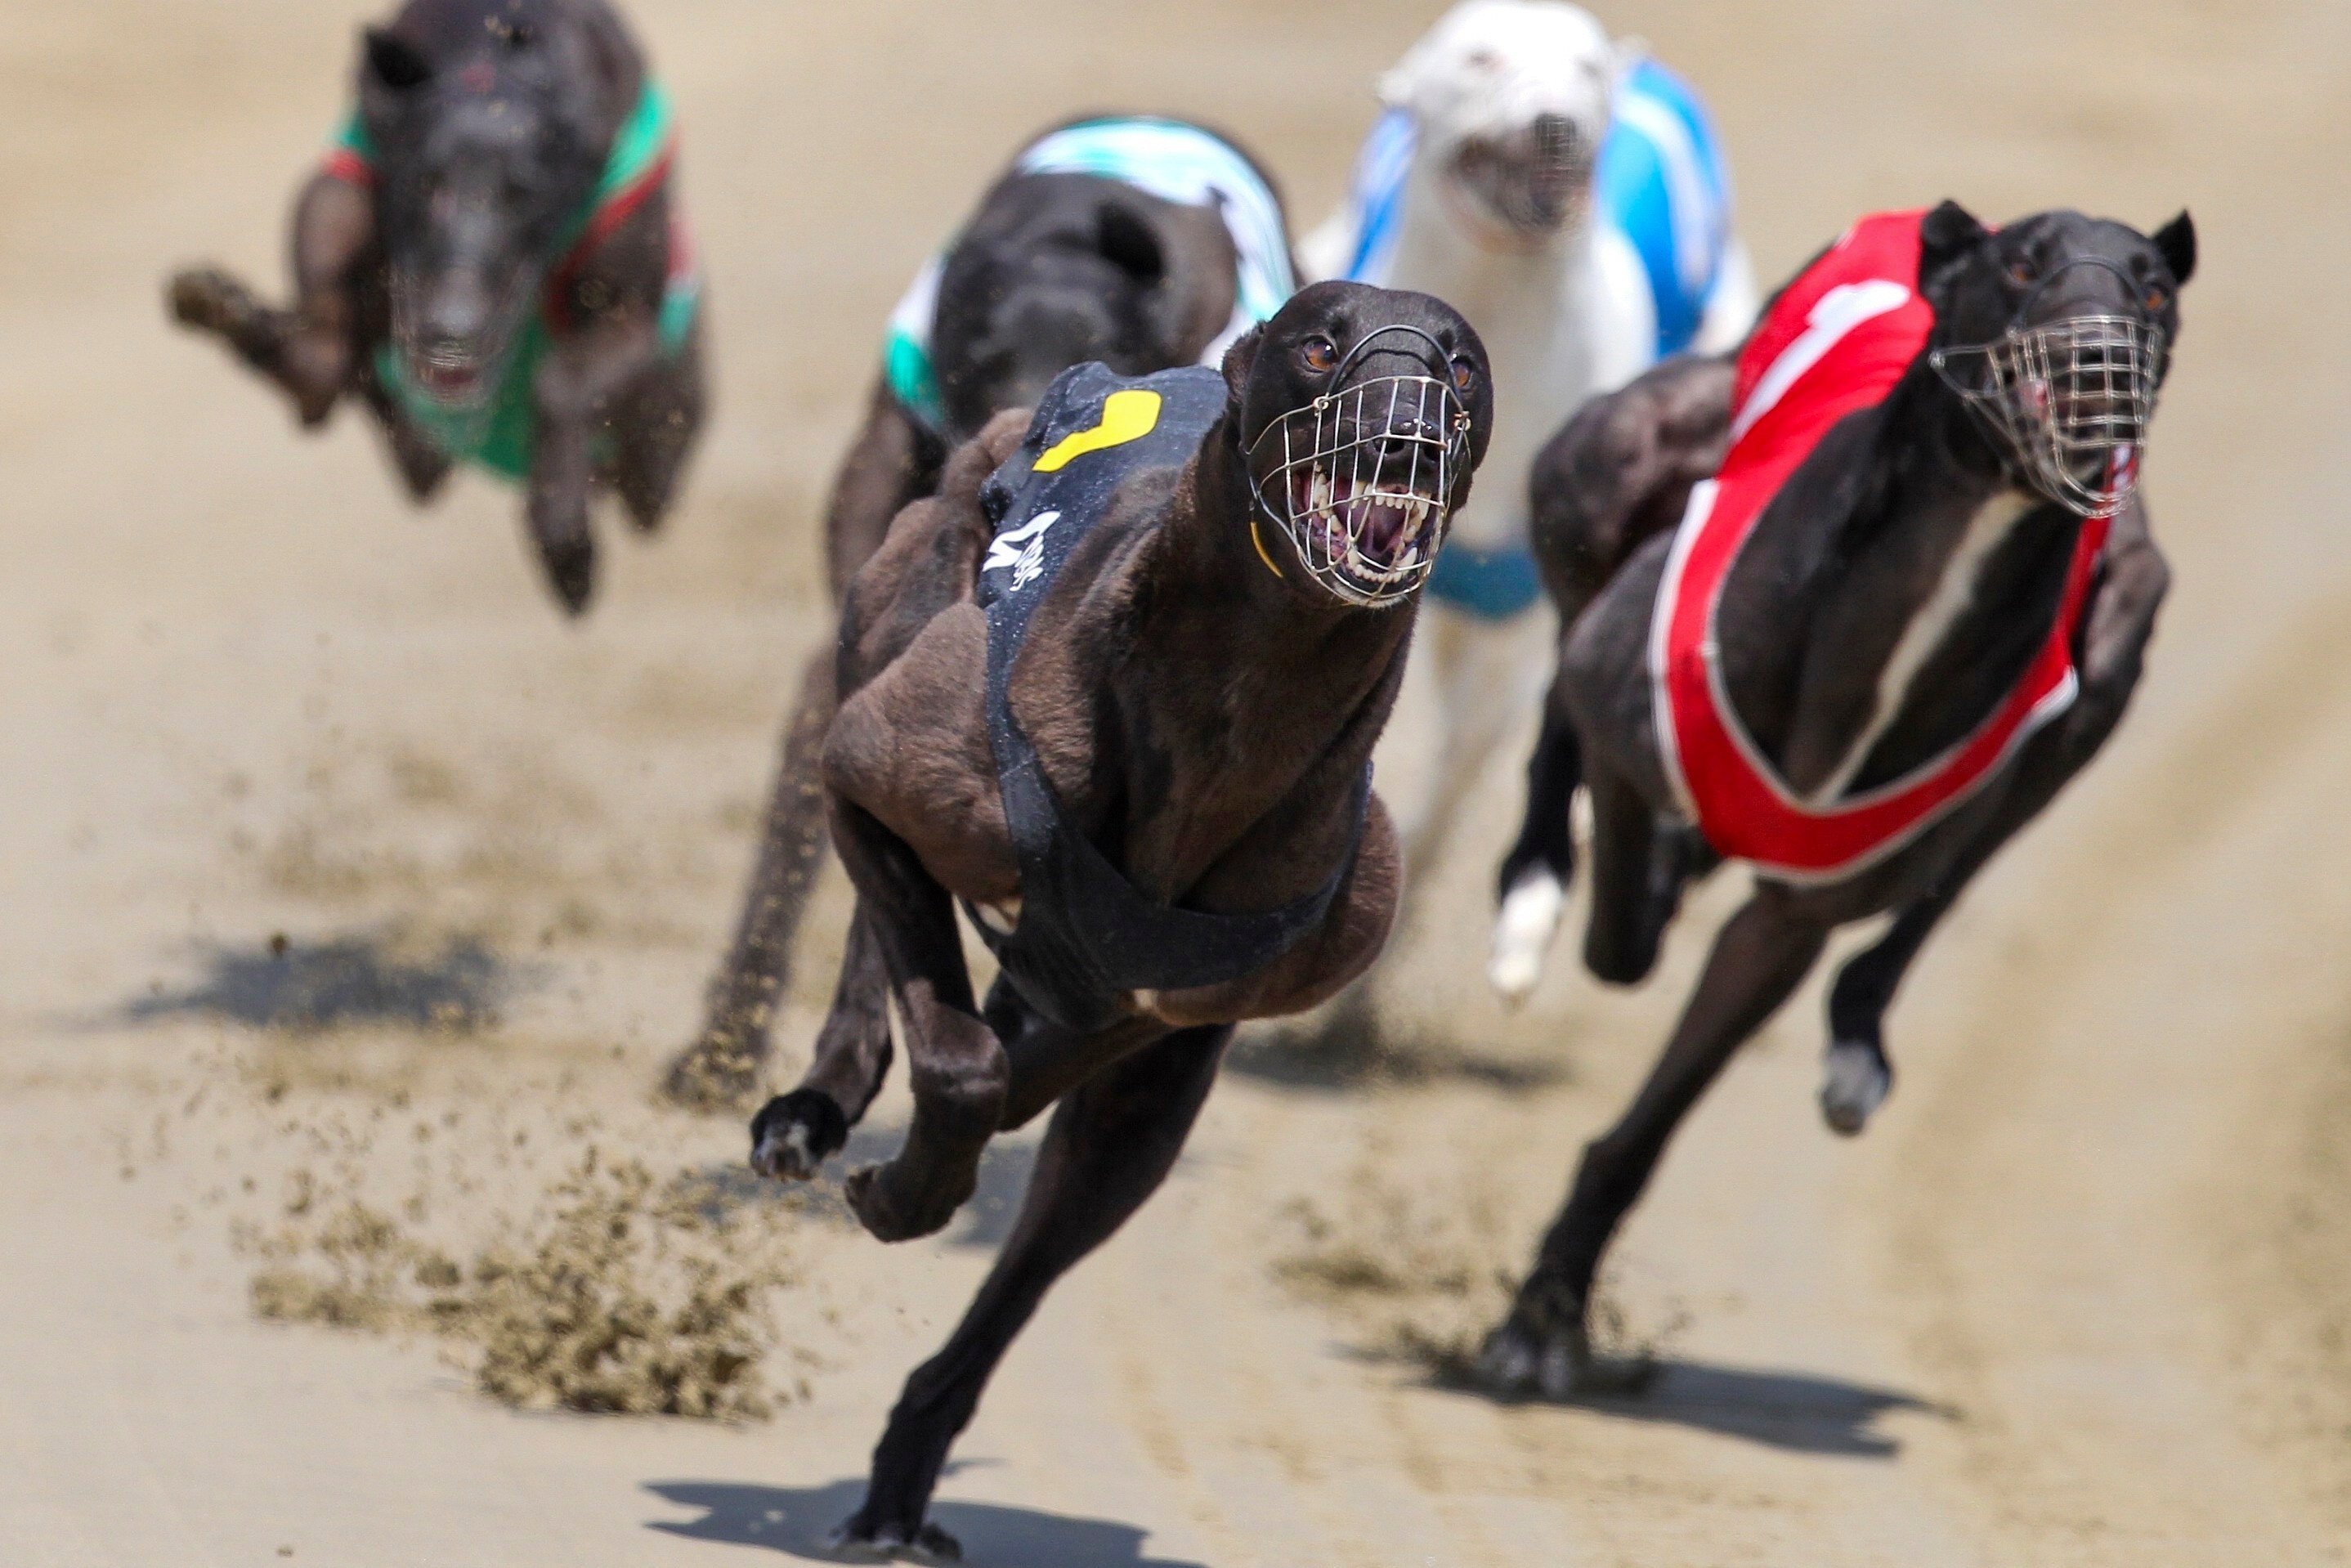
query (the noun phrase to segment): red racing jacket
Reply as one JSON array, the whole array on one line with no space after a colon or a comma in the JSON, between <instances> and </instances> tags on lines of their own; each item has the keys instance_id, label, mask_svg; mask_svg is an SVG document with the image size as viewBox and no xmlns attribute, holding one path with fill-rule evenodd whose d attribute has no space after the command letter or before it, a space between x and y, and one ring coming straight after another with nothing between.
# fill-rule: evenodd
<instances>
[{"instance_id":1,"label":"red racing jacket","mask_svg":"<svg viewBox=\"0 0 2351 1568\"><path fill-rule=\"evenodd\" d=\"M1823 883L1860 871L1900 849L1980 789L2037 727L2066 710L2079 688L2071 649L2109 526L2105 518L2085 518L2054 624L2017 685L1972 733L1910 773L1868 790L1824 800L1802 798L1780 776L1731 709L1715 624L1724 586L1743 546L1780 487L1842 418L1883 402L1925 349L1935 316L1917 290L1922 210L1865 216L1781 294L1741 350L1735 383L1731 444L1715 477L1696 486L1673 543L1651 627L1650 664L1656 726L1667 778L1689 819L1716 850L1780 881Z\"/></svg>"}]
</instances>

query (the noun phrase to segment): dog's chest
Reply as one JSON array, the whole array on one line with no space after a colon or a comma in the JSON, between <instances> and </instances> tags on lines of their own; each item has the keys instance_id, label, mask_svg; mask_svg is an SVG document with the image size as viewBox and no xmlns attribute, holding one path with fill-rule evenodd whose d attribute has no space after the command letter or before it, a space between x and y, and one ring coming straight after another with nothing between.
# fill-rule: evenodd
<instances>
[{"instance_id":1,"label":"dog's chest","mask_svg":"<svg viewBox=\"0 0 2351 1568\"><path fill-rule=\"evenodd\" d=\"M1862 727L1844 749L1838 766L1816 795L1828 801L1840 797L1864 767L1876 746L1917 697L1920 676L1938 653L1942 653L1966 617L1977 607L1986 570L1995 554L2010 540L2037 502L2021 492L2003 489L1975 508L1931 578L1925 594L1901 623L1873 686L1872 701Z\"/></svg>"}]
</instances>

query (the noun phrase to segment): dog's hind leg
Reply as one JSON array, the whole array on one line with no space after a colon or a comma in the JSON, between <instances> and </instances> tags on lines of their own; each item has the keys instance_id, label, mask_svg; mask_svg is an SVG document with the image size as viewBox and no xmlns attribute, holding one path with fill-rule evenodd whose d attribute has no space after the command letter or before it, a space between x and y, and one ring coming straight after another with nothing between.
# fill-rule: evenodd
<instances>
[{"instance_id":1,"label":"dog's hind leg","mask_svg":"<svg viewBox=\"0 0 2351 1568\"><path fill-rule=\"evenodd\" d=\"M1581 742L1566 707L1563 679L1555 674L1543 708L1541 730L1528 768L1526 805L1520 831L1499 873L1499 910L1493 933L1488 978L1507 1004L1517 1005L1534 988L1559 925L1575 865L1571 807L1582 779Z\"/></svg>"},{"instance_id":2,"label":"dog's hind leg","mask_svg":"<svg viewBox=\"0 0 2351 1568\"><path fill-rule=\"evenodd\" d=\"M820 766L824 739L836 710L834 651L828 642L807 660L786 734L749 886L725 965L713 985L712 999L701 1033L674 1061L664 1082L665 1094L697 1110L733 1106L748 1092L768 1051L773 1015L789 981L793 942L830 841Z\"/></svg>"},{"instance_id":3,"label":"dog's hind leg","mask_svg":"<svg viewBox=\"0 0 2351 1568\"><path fill-rule=\"evenodd\" d=\"M1113 1234L1164 1182L1206 1100L1231 1029L1218 1025L1170 1034L1109 1066L1069 1092L1052 1113L1016 1226L977 1297L946 1345L910 1376L877 1448L867 1498L842 1531L847 1540L875 1548L915 1547L952 1558L956 1545L924 1517L952 1441L967 1423L997 1364L1056 1279Z\"/></svg>"},{"instance_id":4,"label":"dog's hind leg","mask_svg":"<svg viewBox=\"0 0 2351 1568\"><path fill-rule=\"evenodd\" d=\"M1562 1397L1575 1390L1592 1367L1584 1315L1602 1254L1624 1217L1639 1197L1677 1126L1740 1046L1776 1011L1809 971L1825 940L1827 928L1796 915L1784 891L1765 884L1724 926L1667 1049L1626 1113L1607 1133L1586 1146L1567 1204L1547 1235L1507 1319L1489 1337L1480 1357L1481 1375L1499 1391Z\"/></svg>"},{"instance_id":5,"label":"dog's hind leg","mask_svg":"<svg viewBox=\"0 0 2351 1568\"><path fill-rule=\"evenodd\" d=\"M752 1167L777 1179L808 1179L845 1144L848 1132L860 1121L885 1079L893 1055L887 1006L889 977L879 939L862 909L852 921L832 1005L816 1041L810 1063L797 1088L768 1102L751 1123ZM697 1105L731 1103L748 1092L757 1066L723 1059L705 1062L681 1060L667 1088L673 1098ZM680 1082L677 1076L699 1067L715 1078L734 1069L743 1079Z\"/></svg>"},{"instance_id":6,"label":"dog's hind leg","mask_svg":"<svg viewBox=\"0 0 2351 1568\"><path fill-rule=\"evenodd\" d=\"M768 1049L773 1012L787 986L797 932L831 841L820 766L825 737L838 707L836 638L829 634L806 662L786 729L748 890L699 1036L671 1064L663 1092L697 1110L732 1107L749 1088ZM940 474L937 445L914 426L884 386L878 390L866 424L857 436L835 482L826 517L826 561L830 593L837 604L850 581L881 543L896 512L935 488Z\"/></svg>"}]
</instances>

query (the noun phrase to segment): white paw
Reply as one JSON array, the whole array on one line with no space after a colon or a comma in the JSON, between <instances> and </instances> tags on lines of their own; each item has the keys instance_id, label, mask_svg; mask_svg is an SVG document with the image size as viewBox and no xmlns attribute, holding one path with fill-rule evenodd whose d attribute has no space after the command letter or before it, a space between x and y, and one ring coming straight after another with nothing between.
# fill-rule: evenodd
<instances>
[{"instance_id":1,"label":"white paw","mask_svg":"<svg viewBox=\"0 0 2351 1568\"><path fill-rule=\"evenodd\" d=\"M1840 1040L1833 1043L1826 1053L1819 1103L1829 1128L1844 1136L1859 1134L1872 1113L1885 1102L1891 1089L1891 1073L1880 1050L1861 1041Z\"/></svg>"},{"instance_id":2,"label":"white paw","mask_svg":"<svg viewBox=\"0 0 2351 1568\"><path fill-rule=\"evenodd\" d=\"M1546 868L1536 866L1523 872L1504 898L1496 920L1489 971L1489 982L1507 1005L1517 1006L1531 992L1541 977L1544 959L1558 929L1566 894L1559 880Z\"/></svg>"}]
</instances>

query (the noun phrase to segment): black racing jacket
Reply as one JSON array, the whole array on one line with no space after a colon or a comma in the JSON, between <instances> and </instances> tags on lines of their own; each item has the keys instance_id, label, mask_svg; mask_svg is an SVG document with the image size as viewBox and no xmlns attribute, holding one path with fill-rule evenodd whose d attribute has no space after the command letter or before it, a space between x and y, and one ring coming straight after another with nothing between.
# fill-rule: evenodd
<instances>
[{"instance_id":1,"label":"black racing jacket","mask_svg":"<svg viewBox=\"0 0 2351 1568\"><path fill-rule=\"evenodd\" d=\"M1335 873L1316 892L1271 911L1240 915L1206 913L1162 904L1140 892L1099 848L1068 824L1034 748L1013 717L1008 699L1010 674L1035 613L1081 539L1103 517L1122 484L1145 470L1164 470L1171 485L1226 408L1226 384L1217 370L1190 366L1129 380L1092 362L1063 372L1042 397L1022 444L984 486L981 500L994 528L976 596L987 619L986 710L992 752L1021 883L1018 926L1008 936L968 911L1011 986L1039 1014L1071 1030L1092 1033L1119 1019L1131 991L1186 989L1233 981L1274 961L1322 922L1359 852L1371 781L1368 766L1356 791L1353 835Z\"/></svg>"}]
</instances>

